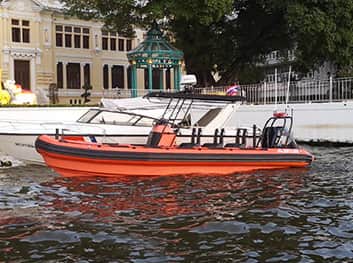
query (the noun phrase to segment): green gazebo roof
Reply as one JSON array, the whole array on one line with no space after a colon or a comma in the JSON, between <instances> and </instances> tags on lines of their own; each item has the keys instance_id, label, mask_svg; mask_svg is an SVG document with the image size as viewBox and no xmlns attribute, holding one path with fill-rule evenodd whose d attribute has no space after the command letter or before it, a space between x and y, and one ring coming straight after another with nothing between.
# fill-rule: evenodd
<instances>
[{"instance_id":1,"label":"green gazebo roof","mask_svg":"<svg viewBox=\"0 0 353 263\"><path fill-rule=\"evenodd\" d=\"M169 68L174 67L181 64L181 60L183 59L183 52L177 49L170 44L163 36L163 34L159 28L158 24L155 22L152 27L147 33L147 38L142 42L134 49L128 52L127 55L128 59L131 64L136 64L137 67L142 68L147 68L150 63L153 68Z\"/></svg>"}]
</instances>

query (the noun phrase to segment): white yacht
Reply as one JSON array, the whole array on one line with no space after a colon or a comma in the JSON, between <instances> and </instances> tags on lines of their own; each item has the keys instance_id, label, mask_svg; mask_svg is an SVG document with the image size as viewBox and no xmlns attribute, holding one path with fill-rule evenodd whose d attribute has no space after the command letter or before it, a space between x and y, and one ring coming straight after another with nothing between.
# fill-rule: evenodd
<instances>
[{"instance_id":1,"label":"white yacht","mask_svg":"<svg viewBox=\"0 0 353 263\"><path fill-rule=\"evenodd\" d=\"M123 110L124 107L117 107L114 110L105 108L93 108L86 111L77 121L19 120L8 120L0 119L0 151L17 159L30 163L43 163L43 159L36 151L34 145L35 139L40 135L44 134L53 135L59 132L65 136L73 136L81 140L111 143L130 143L139 144L145 143L154 121L160 119L164 113L164 107L160 105L159 107L146 108L136 107L132 110ZM235 134L237 129L229 127L228 123L236 108L236 104L230 104L226 105L200 105L193 108L188 115L183 115L184 119L177 120L184 127L178 130L180 135L190 135L192 132L192 127L202 127L202 131L203 135L210 134L210 140L216 128L223 128L228 126L227 131L228 134Z\"/></svg>"}]
</instances>

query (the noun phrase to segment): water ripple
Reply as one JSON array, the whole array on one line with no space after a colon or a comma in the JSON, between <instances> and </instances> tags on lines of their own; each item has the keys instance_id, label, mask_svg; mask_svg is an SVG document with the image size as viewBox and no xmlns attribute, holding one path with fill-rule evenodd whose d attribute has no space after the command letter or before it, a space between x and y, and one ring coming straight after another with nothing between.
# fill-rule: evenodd
<instances>
[{"instance_id":1,"label":"water ripple","mask_svg":"<svg viewBox=\"0 0 353 263\"><path fill-rule=\"evenodd\" d=\"M31 165L0 169L0 261L91 262L316 262L320 261L339 262L353 262L353 161L352 148L333 148L315 147L310 149L318 158L311 169L296 169L285 171L265 171L227 176L190 176L122 178L115 180L92 178L88 180L60 178L48 168Z\"/></svg>"}]
</instances>

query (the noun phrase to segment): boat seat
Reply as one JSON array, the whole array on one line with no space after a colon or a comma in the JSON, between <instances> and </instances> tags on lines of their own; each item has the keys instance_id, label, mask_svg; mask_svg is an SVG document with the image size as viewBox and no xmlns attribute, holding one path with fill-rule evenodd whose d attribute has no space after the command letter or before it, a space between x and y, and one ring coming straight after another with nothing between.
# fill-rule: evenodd
<instances>
[{"instance_id":1,"label":"boat seat","mask_svg":"<svg viewBox=\"0 0 353 263\"><path fill-rule=\"evenodd\" d=\"M244 145L241 145L243 144L238 143L228 143L224 146L227 147L235 148L239 148Z\"/></svg>"},{"instance_id":2,"label":"boat seat","mask_svg":"<svg viewBox=\"0 0 353 263\"><path fill-rule=\"evenodd\" d=\"M193 143L181 143L179 146L179 148L192 148L198 146L197 144Z\"/></svg>"},{"instance_id":3,"label":"boat seat","mask_svg":"<svg viewBox=\"0 0 353 263\"><path fill-rule=\"evenodd\" d=\"M223 148L223 144L215 143L206 143L202 145L203 147L212 148L214 149Z\"/></svg>"},{"instance_id":4,"label":"boat seat","mask_svg":"<svg viewBox=\"0 0 353 263\"><path fill-rule=\"evenodd\" d=\"M205 143L201 146L214 149L223 148L224 134L225 131L224 128L220 130L220 134L219 131L219 129L216 129L214 135L213 139L213 143Z\"/></svg>"},{"instance_id":5,"label":"boat seat","mask_svg":"<svg viewBox=\"0 0 353 263\"><path fill-rule=\"evenodd\" d=\"M278 143L280 138L282 134L283 127L279 126L272 126L264 128L262 136L261 144L262 148L274 148L278 147Z\"/></svg>"}]
</instances>

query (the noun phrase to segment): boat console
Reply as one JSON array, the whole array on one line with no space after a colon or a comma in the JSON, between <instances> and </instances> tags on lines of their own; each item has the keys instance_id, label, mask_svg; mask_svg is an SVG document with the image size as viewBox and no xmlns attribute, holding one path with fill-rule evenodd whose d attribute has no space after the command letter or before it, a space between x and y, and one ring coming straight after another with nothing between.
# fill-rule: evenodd
<instances>
[{"instance_id":1,"label":"boat console","mask_svg":"<svg viewBox=\"0 0 353 263\"><path fill-rule=\"evenodd\" d=\"M261 146L263 148L296 148L297 145L292 135L293 118L285 113L281 112L275 112L272 117L268 119L264 126L260 139L258 142L257 146Z\"/></svg>"}]
</instances>

